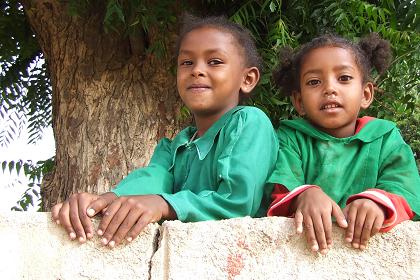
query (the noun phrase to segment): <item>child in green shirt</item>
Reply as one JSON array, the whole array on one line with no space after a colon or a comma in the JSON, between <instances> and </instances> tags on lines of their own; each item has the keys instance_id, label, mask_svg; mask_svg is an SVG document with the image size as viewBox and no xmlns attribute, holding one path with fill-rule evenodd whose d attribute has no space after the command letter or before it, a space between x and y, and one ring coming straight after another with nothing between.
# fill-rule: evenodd
<instances>
[{"instance_id":1,"label":"child in green shirt","mask_svg":"<svg viewBox=\"0 0 420 280\"><path fill-rule=\"evenodd\" d=\"M420 211L420 179L411 149L403 140L394 123L369 117L358 118L359 111L368 108L373 100L374 86L369 77L372 64L380 74L385 71L390 61L391 55L389 43L379 38L378 34L372 34L356 44L339 37L327 35L314 39L294 53L289 49L284 49L281 54L281 63L274 75L274 80L284 93L291 96L294 107L303 119L282 121L278 132L279 142L279 152L275 170L268 181L276 184L272 196L273 200L267 215L294 216L297 232L302 233L304 227L307 241L312 250L325 254L332 245L331 229L332 225L331 216L334 216L339 226L346 228L345 240L355 248L362 249L366 248L369 238L379 231L387 231L402 221L410 219L418 220Z\"/></svg>"},{"instance_id":2,"label":"child in green shirt","mask_svg":"<svg viewBox=\"0 0 420 280\"><path fill-rule=\"evenodd\" d=\"M187 222L248 216L257 217L265 215L269 200L271 189L264 187L275 165L278 146L278 141L270 121L262 111L254 107L238 106L242 98L248 97L259 81L261 60L249 31L221 17L211 17L203 19L193 19L185 25L180 35L178 47L177 72L177 86L180 97L194 116L195 126L184 129L172 140L164 139L158 144L148 166L134 171L118 184L113 191L100 195L85 193L73 194L69 199L52 207L52 218L66 229L71 239L78 239L81 243L92 237L94 232L90 218L100 212L104 214L97 231L102 238L102 244L113 247L125 240L132 241L147 224L164 219L177 219Z\"/></svg>"}]
</instances>

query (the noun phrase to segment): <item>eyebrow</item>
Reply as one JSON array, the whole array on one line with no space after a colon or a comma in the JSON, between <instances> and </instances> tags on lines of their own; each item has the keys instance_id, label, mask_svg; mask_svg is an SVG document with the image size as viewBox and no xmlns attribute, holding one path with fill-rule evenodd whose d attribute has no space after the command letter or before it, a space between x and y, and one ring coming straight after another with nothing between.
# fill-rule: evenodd
<instances>
[{"instance_id":1,"label":"eyebrow","mask_svg":"<svg viewBox=\"0 0 420 280\"><path fill-rule=\"evenodd\" d=\"M352 65L344 64L345 65L340 65L336 67L333 68L334 71L351 70L355 70L355 69ZM302 74L302 76L304 76L310 74L318 74L322 73L322 70L320 69L311 69Z\"/></svg>"},{"instance_id":2,"label":"eyebrow","mask_svg":"<svg viewBox=\"0 0 420 280\"><path fill-rule=\"evenodd\" d=\"M220 48L216 48L212 49L209 49L205 51L205 54L217 53L221 53L227 56L229 54L226 51ZM180 49L179 54L184 54L186 55L194 53L194 50L190 50Z\"/></svg>"}]
</instances>

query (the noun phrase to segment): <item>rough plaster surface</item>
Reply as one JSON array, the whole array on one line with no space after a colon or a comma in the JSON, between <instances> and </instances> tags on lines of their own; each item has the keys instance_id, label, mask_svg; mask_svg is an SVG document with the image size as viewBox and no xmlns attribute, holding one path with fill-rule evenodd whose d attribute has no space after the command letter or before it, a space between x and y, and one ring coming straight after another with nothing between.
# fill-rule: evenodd
<instances>
[{"instance_id":1,"label":"rough plaster surface","mask_svg":"<svg viewBox=\"0 0 420 280\"><path fill-rule=\"evenodd\" d=\"M81 245L75 241L70 241L64 229L51 222L49 213L6 212L8 213L0 213L0 236L2 243L0 251L0 279L89 279L148 279L150 274L150 260L155 250L158 225L149 225L145 232L128 246L119 246L112 250L101 245L98 237Z\"/></svg>"},{"instance_id":2,"label":"rough plaster surface","mask_svg":"<svg viewBox=\"0 0 420 280\"><path fill-rule=\"evenodd\" d=\"M412 279L420 279L420 223L408 221L398 226L389 233L379 234L372 239L368 248L363 252L346 247L342 241L344 232L335 226L334 231L334 248L325 256L310 254L303 237L295 234L290 219L276 217L257 219L246 218L195 223L166 222L160 227L156 224L151 225L136 239L130 245L120 246L112 250L103 247L97 238L82 245L69 240L64 230L50 221L50 213L31 213L9 212L0 214L0 236L3 243L0 250L0 279L244 279Z\"/></svg>"},{"instance_id":3,"label":"rough plaster surface","mask_svg":"<svg viewBox=\"0 0 420 280\"><path fill-rule=\"evenodd\" d=\"M393 229L390 233L377 235L371 240L368 248L364 252L345 247L343 240L343 230L334 227L334 246L326 256L310 254L303 237L294 233L292 219L273 217L259 219L244 218L227 220L216 222L212 221L196 223L166 222L162 225L159 249L153 258L152 267L152 279L335 279L420 279L420 223L406 222Z\"/></svg>"}]
</instances>

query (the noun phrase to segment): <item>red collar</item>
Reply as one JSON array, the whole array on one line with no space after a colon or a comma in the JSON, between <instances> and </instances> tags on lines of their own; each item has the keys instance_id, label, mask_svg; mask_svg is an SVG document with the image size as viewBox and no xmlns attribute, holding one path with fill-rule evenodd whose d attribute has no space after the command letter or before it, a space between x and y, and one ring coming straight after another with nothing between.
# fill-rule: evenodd
<instances>
[{"instance_id":1,"label":"red collar","mask_svg":"<svg viewBox=\"0 0 420 280\"><path fill-rule=\"evenodd\" d=\"M375 119L374 117L366 116L363 117L358 119L357 118L356 125L355 134L356 134L369 122L374 119Z\"/></svg>"}]
</instances>

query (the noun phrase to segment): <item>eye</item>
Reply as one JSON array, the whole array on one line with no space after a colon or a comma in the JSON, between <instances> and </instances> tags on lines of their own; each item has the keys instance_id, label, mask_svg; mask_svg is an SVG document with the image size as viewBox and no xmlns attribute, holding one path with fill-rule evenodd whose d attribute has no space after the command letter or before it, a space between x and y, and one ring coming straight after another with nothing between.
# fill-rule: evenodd
<instances>
[{"instance_id":1,"label":"eye","mask_svg":"<svg viewBox=\"0 0 420 280\"><path fill-rule=\"evenodd\" d=\"M193 64L194 63L190 60L184 60L180 61L179 65L182 66L189 66Z\"/></svg>"},{"instance_id":2,"label":"eye","mask_svg":"<svg viewBox=\"0 0 420 280\"><path fill-rule=\"evenodd\" d=\"M216 65L223 64L223 61L219 59L210 59L208 62L209 65Z\"/></svg>"},{"instance_id":3,"label":"eye","mask_svg":"<svg viewBox=\"0 0 420 280\"><path fill-rule=\"evenodd\" d=\"M339 77L339 81L345 81L343 82L349 81L353 79L354 78L348 75L342 75Z\"/></svg>"},{"instance_id":4,"label":"eye","mask_svg":"<svg viewBox=\"0 0 420 280\"><path fill-rule=\"evenodd\" d=\"M321 82L320 80L316 79L312 79L306 82L306 84L310 86L315 86L320 84Z\"/></svg>"}]
</instances>

